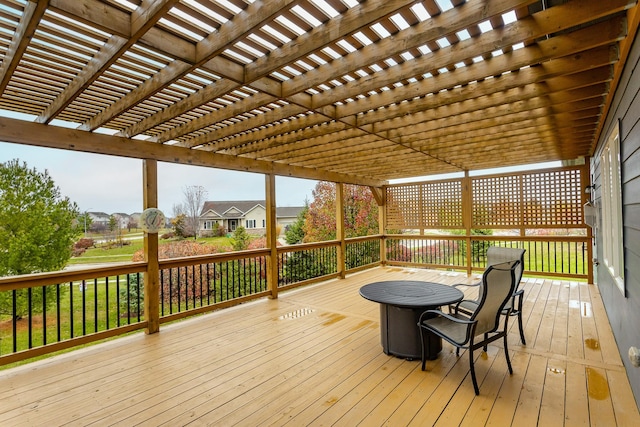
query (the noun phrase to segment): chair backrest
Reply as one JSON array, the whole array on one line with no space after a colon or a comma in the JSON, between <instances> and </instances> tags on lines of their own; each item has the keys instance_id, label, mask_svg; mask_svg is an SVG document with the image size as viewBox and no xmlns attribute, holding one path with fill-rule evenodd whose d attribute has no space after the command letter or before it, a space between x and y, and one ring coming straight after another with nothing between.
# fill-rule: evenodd
<instances>
[{"instance_id":1,"label":"chair backrest","mask_svg":"<svg viewBox=\"0 0 640 427\"><path fill-rule=\"evenodd\" d=\"M515 271L516 285L516 291L523 274L524 268L524 255L526 251L525 249L503 247L497 246L493 246L487 249L487 266L498 264L514 260L519 260L520 262Z\"/></svg>"},{"instance_id":2,"label":"chair backrest","mask_svg":"<svg viewBox=\"0 0 640 427\"><path fill-rule=\"evenodd\" d=\"M515 271L520 263L519 259L489 266L485 271L483 275L482 284L484 291L477 308L470 318L477 321L475 335L495 331L499 325L501 313L506 304L510 300L515 288Z\"/></svg>"},{"instance_id":3,"label":"chair backrest","mask_svg":"<svg viewBox=\"0 0 640 427\"><path fill-rule=\"evenodd\" d=\"M494 246L490 246L487 251L487 267L497 264L515 260L519 260L520 262L515 271L515 285L514 292L517 292L524 270L524 255L526 251L525 249ZM482 299L483 289L482 284L479 289L478 300ZM512 300L507 302L507 307L511 307Z\"/></svg>"}]
</instances>

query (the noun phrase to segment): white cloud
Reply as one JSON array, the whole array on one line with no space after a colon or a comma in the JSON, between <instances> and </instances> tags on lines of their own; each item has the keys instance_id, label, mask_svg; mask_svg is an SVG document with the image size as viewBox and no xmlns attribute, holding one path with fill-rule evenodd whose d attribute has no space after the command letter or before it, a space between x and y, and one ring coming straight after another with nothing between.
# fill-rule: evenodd
<instances>
[{"instance_id":1,"label":"white cloud","mask_svg":"<svg viewBox=\"0 0 640 427\"><path fill-rule=\"evenodd\" d=\"M76 202L80 210L99 211L109 213L120 212L129 213L140 212L142 208L143 193L142 186L142 160L37 147L0 142L0 163L17 158L40 171L47 170L63 195ZM167 216L172 215L172 205L183 202L183 188L192 185L202 185L207 189L209 200L253 200L265 198L265 180L263 175L257 174L158 162L158 188L159 207ZM317 181L277 177L276 182L276 198L278 206L303 206L305 199L311 199L311 192Z\"/></svg>"}]
</instances>

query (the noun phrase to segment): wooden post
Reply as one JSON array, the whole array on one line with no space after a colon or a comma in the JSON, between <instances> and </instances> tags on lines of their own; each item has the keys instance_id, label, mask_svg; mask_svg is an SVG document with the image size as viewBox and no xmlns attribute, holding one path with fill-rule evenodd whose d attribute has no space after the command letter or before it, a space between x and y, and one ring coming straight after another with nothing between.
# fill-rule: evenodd
<instances>
[{"instance_id":1,"label":"wooden post","mask_svg":"<svg viewBox=\"0 0 640 427\"><path fill-rule=\"evenodd\" d=\"M159 331L159 319L160 315L159 310L159 267L158 244L158 233L144 233L144 255L147 265L147 269L144 274L144 314L147 321L147 326L145 330L146 334L152 334ZM157 160L145 159L143 162L143 209L157 207L158 196L157 191Z\"/></svg>"},{"instance_id":2,"label":"wooden post","mask_svg":"<svg viewBox=\"0 0 640 427\"><path fill-rule=\"evenodd\" d=\"M344 184L340 183L336 183L336 238L339 242L339 246L337 252L337 271L340 278L344 279L346 276L346 247L344 225L345 216L344 213Z\"/></svg>"},{"instance_id":3,"label":"wooden post","mask_svg":"<svg viewBox=\"0 0 640 427\"><path fill-rule=\"evenodd\" d=\"M594 256L594 246L595 242L592 228L585 225L588 240L587 247L587 280L589 284L594 284L595 279L594 274L594 266L593 262ZM581 171L582 202L583 206L594 198L593 189L591 189L591 193L587 195L587 194L584 190L591 184L590 165L590 157L585 157L585 164Z\"/></svg>"},{"instance_id":4,"label":"wooden post","mask_svg":"<svg viewBox=\"0 0 640 427\"><path fill-rule=\"evenodd\" d=\"M270 298L278 298L278 264L277 241L276 206L275 183L275 175L268 173L265 177L266 209L266 236L267 246L270 250L270 254L267 260L267 287L271 294Z\"/></svg>"},{"instance_id":5,"label":"wooden post","mask_svg":"<svg viewBox=\"0 0 640 427\"><path fill-rule=\"evenodd\" d=\"M465 231L465 238L467 251L466 252L467 275L471 277L472 271L472 243L471 234L473 219L472 208L473 210L472 191L472 183L469 175L469 171L465 169L465 175L462 181L462 202L463 224Z\"/></svg>"},{"instance_id":6,"label":"wooden post","mask_svg":"<svg viewBox=\"0 0 640 427\"><path fill-rule=\"evenodd\" d=\"M386 185L381 190L381 195L380 200L378 204L379 212L378 216L379 226L379 233L382 237L380 243L380 257L381 265L385 266L387 262L386 243L386 235L387 223L386 206L387 202L386 195Z\"/></svg>"},{"instance_id":7,"label":"wooden post","mask_svg":"<svg viewBox=\"0 0 640 427\"><path fill-rule=\"evenodd\" d=\"M385 236L386 224L386 186L381 187L374 187L370 186L369 188L375 200L378 207L378 217L379 227L378 232L381 236L380 247L380 260L382 265L386 264Z\"/></svg>"}]
</instances>

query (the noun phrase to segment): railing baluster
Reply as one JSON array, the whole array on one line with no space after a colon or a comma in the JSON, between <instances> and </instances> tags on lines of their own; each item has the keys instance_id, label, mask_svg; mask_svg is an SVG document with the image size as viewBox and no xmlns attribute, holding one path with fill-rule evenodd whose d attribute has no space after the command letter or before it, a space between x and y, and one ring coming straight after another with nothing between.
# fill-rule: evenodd
<instances>
[{"instance_id":1,"label":"railing baluster","mask_svg":"<svg viewBox=\"0 0 640 427\"><path fill-rule=\"evenodd\" d=\"M195 265L192 265L191 267L192 281L191 279L192 297L192 301L193 305L192 308L196 308L196 280ZM187 310L188 308L188 303L187 305Z\"/></svg>"},{"instance_id":2,"label":"railing baluster","mask_svg":"<svg viewBox=\"0 0 640 427\"><path fill-rule=\"evenodd\" d=\"M140 322L141 320L141 315L142 317L141 309L142 304L143 306L141 299L141 295L140 288L145 285L141 282L143 282L143 278L141 281L140 273L137 273L136 290L136 301L137 321Z\"/></svg>"},{"instance_id":3,"label":"railing baluster","mask_svg":"<svg viewBox=\"0 0 640 427\"><path fill-rule=\"evenodd\" d=\"M12 329L13 334L12 338L13 350L14 353L17 352L17 295L18 291L14 289L12 292L12 325L13 331Z\"/></svg>"},{"instance_id":4,"label":"railing baluster","mask_svg":"<svg viewBox=\"0 0 640 427\"><path fill-rule=\"evenodd\" d=\"M110 315L109 294L109 277L105 277L105 302L106 324L106 330L110 330Z\"/></svg>"},{"instance_id":5,"label":"railing baluster","mask_svg":"<svg viewBox=\"0 0 640 427\"><path fill-rule=\"evenodd\" d=\"M61 316L61 292L60 283L56 284L56 313L57 323L56 327L57 337L57 341L61 341L61 325L62 321Z\"/></svg>"},{"instance_id":6,"label":"railing baluster","mask_svg":"<svg viewBox=\"0 0 640 427\"><path fill-rule=\"evenodd\" d=\"M74 314L73 293L73 282L69 282L69 289L70 311L70 338L74 338L74 317L73 312Z\"/></svg>"},{"instance_id":7,"label":"railing baluster","mask_svg":"<svg viewBox=\"0 0 640 427\"><path fill-rule=\"evenodd\" d=\"M28 348L31 349L32 347L32 342L33 338L32 329L33 311L32 303L32 288L28 288L28 293L27 291L28 296L27 300L28 308Z\"/></svg>"},{"instance_id":8,"label":"railing baluster","mask_svg":"<svg viewBox=\"0 0 640 427\"><path fill-rule=\"evenodd\" d=\"M94 332L98 332L98 302L98 291L97 278L94 278Z\"/></svg>"},{"instance_id":9,"label":"railing baluster","mask_svg":"<svg viewBox=\"0 0 640 427\"><path fill-rule=\"evenodd\" d=\"M46 286L43 286L42 289L43 294L42 295L42 344L45 345L47 344L47 323L46 314L47 310L46 297Z\"/></svg>"},{"instance_id":10,"label":"railing baluster","mask_svg":"<svg viewBox=\"0 0 640 427\"><path fill-rule=\"evenodd\" d=\"M86 282L83 278L82 283L82 336L86 335Z\"/></svg>"}]
</instances>

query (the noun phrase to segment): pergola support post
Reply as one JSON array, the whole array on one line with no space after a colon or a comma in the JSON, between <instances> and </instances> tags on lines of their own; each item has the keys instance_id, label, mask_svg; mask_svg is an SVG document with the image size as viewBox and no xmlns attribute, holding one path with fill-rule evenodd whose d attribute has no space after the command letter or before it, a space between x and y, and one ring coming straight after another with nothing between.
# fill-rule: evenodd
<instances>
[{"instance_id":1,"label":"pergola support post","mask_svg":"<svg viewBox=\"0 0 640 427\"><path fill-rule=\"evenodd\" d=\"M345 220L344 207L344 183L336 183L336 239L340 242L337 251L337 270L339 278L345 279L346 275L346 248L344 224Z\"/></svg>"},{"instance_id":2,"label":"pergola support post","mask_svg":"<svg viewBox=\"0 0 640 427\"><path fill-rule=\"evenodd\" d=\"M274 173L265 175L266 215L266 234L267 246L270 250L270 254L267 260L267 288L270 293L270 298L278 298L278 264L277 241L276 206L275 177Z\"/></svg>"},{"instance_id":3,"label":"pergola support post","mask_svg":"<svg viewBox=\"0 0 640 427\"><path fill-rule=\"evenodd\" d=\"M463 224L465 230L466 254L466 265L467 275L471 277L472 271L472 242L471 233L473 220L472 207L472 192L471 179L469 175L469 171L465 169L465 175L462 181L462 202Z\"/></svg>"},{"instance_id":4,"label":"pergola support post","mask_svg":"<svg viewBox=\"0 0 640 427\"><path fill-rule=\"evenodd\" d=\"M587 282L590 284L594 284L595 279L594 274L594 236L592 227L585 226L588 239L586 260L587 264ZM581 188L586 190L587 186L591 186L591 167L590 169L591 162L589 157L585 157L585 164L582 170L581 177ZM582 204L583 206L592 199L593 195L583 190L582 197Z\"/></svg>"},{"instance_id":5,"label":"pergola support post","mask_svg":"<svg viewBox=\"0 0 640 427\"><path fill-rule=\"evenodd\" d=\"M147 324L145 331L148 334L158 333L160 321L159 302L159 266L158 243L158 234L144 232L144 258L147 265L147 269L144 274L144 314ZM143 208L157 208L158 202L158 189L157 160L145 159L143 162Z\"/></svg>"},{"instance_id":6,"label":"pergola support post","mask_svg":"<svg viewBox=\"0 0 640 427\"><path fill-rule=\"evenodd\" d=\"M379 197L375 197L376 201L378 204L378 211L379 233L382 237L380 243L380 259L381 265L385 266L387 262L386 243L386 235L385 235L387 227L386 204L387 203L386 196L386 186L383 186L380 191ZM378 190L377 188L372 188L372 191L375 195Z\"/></svg>"}]
</instances>

